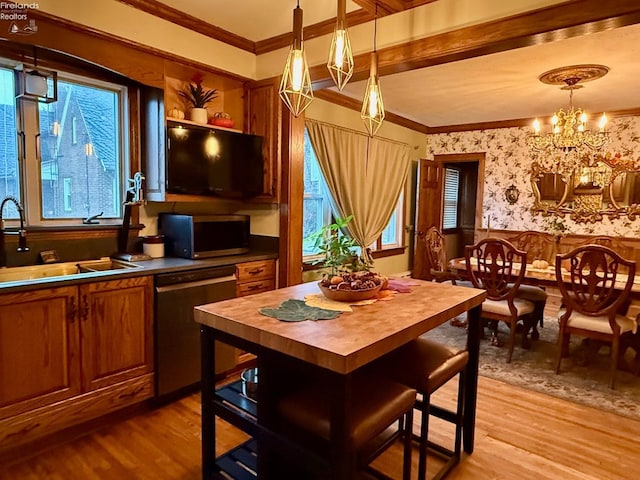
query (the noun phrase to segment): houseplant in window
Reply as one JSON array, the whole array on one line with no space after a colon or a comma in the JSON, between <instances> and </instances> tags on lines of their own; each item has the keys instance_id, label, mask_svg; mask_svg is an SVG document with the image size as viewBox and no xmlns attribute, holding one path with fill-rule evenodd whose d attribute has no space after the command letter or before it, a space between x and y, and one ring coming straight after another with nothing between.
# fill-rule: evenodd
<instances>
[{"instance_id":1,"label":"houseplant in window","mask_svg":"<svg viewBox=\"0 0 640 480\"><path fill-rule=\"evenodd\" d=\"M345 227L353 216L349 216L343 219L338 217L334 223L325 226L309 237L315 240L315 248L319 250L321 257L313 264L322 264L327 270L323 275L323 279L318 283L323 294L329 299L341 301L355 301L373 298L381 289L386 280L383 276L371 271L372 265L363 260L355 251L357 245L354 240L341 233L341 229Z\"/></svg>"},{"instance_id":2,"label":"houseplant in window","mask_svg":"<svg viewBox=\"0 0 640 480\"><path fill-rule=\"evenodd\" d=\"M208 119L206 107L208 103L209 103L218 96L218 89L208 89L202 85L203 79L203 74L197 73L192 77L191 81L184 90L178 91L178 94L184 98L191 106L189 113L189 119L195 122L206 124Z\"/></svg>"}]
</instances>

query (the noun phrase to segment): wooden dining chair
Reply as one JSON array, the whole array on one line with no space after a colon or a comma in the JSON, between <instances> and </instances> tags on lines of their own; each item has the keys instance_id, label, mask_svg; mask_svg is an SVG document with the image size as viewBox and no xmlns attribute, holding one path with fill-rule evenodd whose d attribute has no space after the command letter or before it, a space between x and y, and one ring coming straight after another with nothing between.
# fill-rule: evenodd
<instances>
[{"instance_id":1,"label":"wooden dining chair","mask_svg":"<svg viewBox=\"0 0 640 480\"><path fill-rule=\"evenodd\" d=\"M553 265L556 251L556 243L554 237L546 233L529 230L520 233L514 236L506 238L514 247L527 253L527 261L530 263L536 260L545 260L549 265ZM532 316L533 322L531 336L534 340L540 337L536 326L544 327L544 314L547 298L547 293L543 288L533 285L520 285L517 296L534 303L535 309Z\"/></svg>"},{"instance_id":2,"label":"wooden dining chair","mask_svg":"<svg viewBox=\"0 0 640 480\"><path fill-rule=\"evenodd\" d=\"M495 238L486 238L474 245L465 246L465 258L467 270L467 274L475 287L485 289L487 297L482 306L482 319L492 320L492 343L496 342L497 337L498 323L503 322L509 325L510 331L508 346L507 363L511 362L515 342L516 326L521 319L524 325L522 345L525 349L528 345L526 337L532 325L532 316L535 307L532 302L517 297L517 293L525 274L527 254L523 251L518 250L509 242L503 239Z\"/></svg>"},{"instance_id":3,"label":"wooden dining chair","mask_svg":"<svg viewBox=\"0 0 640 480\"><path fill-rule=\"evenodd\" d=\"M556 366L556 373L560 373L561 359L569 354L569 344L571 334L611 343L611 361L609 386L613 390L619 357L620 337L629 332L635 333L637 326L635 319L619 314L620 308L627 303L633 284L636 268L635 262L627 260L610 248L598 245L587 245L577 248L566 254L557 256L555 264L558 287L562 296L563 307L559 311L559 322L558 351ZM626 270L627 275L619 273L623 266ZM567 272L562 271L565 265Z\"/></svg>"}]
</instances>

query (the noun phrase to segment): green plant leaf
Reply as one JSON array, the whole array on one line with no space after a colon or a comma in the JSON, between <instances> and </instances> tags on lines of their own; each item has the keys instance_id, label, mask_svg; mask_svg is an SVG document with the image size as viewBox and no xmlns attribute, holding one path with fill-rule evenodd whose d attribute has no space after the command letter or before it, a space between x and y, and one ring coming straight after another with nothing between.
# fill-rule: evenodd
<instances>
[{"instance_id":1,"label":"green plant leaf","mask_svg":"<svg viewBox=\"0 0 640 480\"><path fill-rule=\"evenodd\" d=\"M342 313L338 311L324 309L317 307L307 306L303 300L290 299L285 301L277 308L263 308L259 309L259 313L269 317L276 318L282 321L291 322L298 322L306 320L310 320L315 321L319 320L334 319Z\"/></svg>"}]
</instances>

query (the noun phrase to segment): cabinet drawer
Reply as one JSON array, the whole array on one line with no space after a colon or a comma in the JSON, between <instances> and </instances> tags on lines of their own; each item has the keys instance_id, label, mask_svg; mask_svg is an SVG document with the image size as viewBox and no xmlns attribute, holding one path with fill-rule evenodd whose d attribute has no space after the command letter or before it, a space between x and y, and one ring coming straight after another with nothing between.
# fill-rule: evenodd
<instances>
[{"instance_id":1,"label":"cabinet drawer","mask_svg":"<svg viewBox=\"0 0 640 480\"><path fill-rule=\"evenodd\" d=\"M269 279L273 280L275 277L275 260L261 260L263 261L258 261L242 263L236 265L236 278L238 283L253 282L258 280Z\"/></svg>"},{"instance_id":2,"label":"cabinet drawer","mask_svg":"<svg viewBox=\"0 0 640 480\"><path fill-rule=\"evenodd\" d=\"M275 282L273 278L267 279L258 281L243 283L238 283L236 289L236 296L238 297L245 296L266 291L273 290L275 286Z\"/></svg>"}]
</instances>

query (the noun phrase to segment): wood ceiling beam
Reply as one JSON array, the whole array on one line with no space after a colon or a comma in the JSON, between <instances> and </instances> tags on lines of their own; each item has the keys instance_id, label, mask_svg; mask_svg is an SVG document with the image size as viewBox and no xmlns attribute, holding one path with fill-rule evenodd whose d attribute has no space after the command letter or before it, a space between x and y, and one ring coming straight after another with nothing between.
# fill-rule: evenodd
<instances>
[{"instance_id":1,"label":"wood ceiling beam","mask_svg":"<svg viewBox=\"0 0 640 480\"><path fill-rule=\"evenodd\" d=\"M282 48L290 46L292 39L292 31L288 33L276 36L271 38L256 42L255 47L255 53L259 55ZM334 32L336 21L335 17L325 21L314 24L303 28L303 36L304 40L309 40L324 35L330 34ZM353 26L369 22L374 20L374 15L363 9L347 13L346 18L346 26Z\"/></svg>"},{"instance_id":2,"label":"wood ceiling beam","mask_svg":"<svg viewBox=\"0 0 640 480\"><path fill-rule=\"evenodd\" d=\"M438 0L352 0L358 5L371 14L375 14L377 9L378 17L389 15L414 8L437 1Z\"/></svg>"},{"instance_id":3,"label":"wood ceiling beam","mask_svg":"<svg viewBox=\"0 0 640 480\"><path fill-rule=\"evenodd\" d=\"M598 32L633 24L640 23L640 3L636 0L621 0L614 2L603 2L599 0L573 0L561 4L514 16L435 35L410 42L378 50L378 74L383 76L475 57L522 47L536 45ZM313 66L310 70L314 91L331 86L333 82L324 64ZM370 52L355 56L355 67L351 82L368 79L370 64Z\"/></svg>"}]
</instances>

